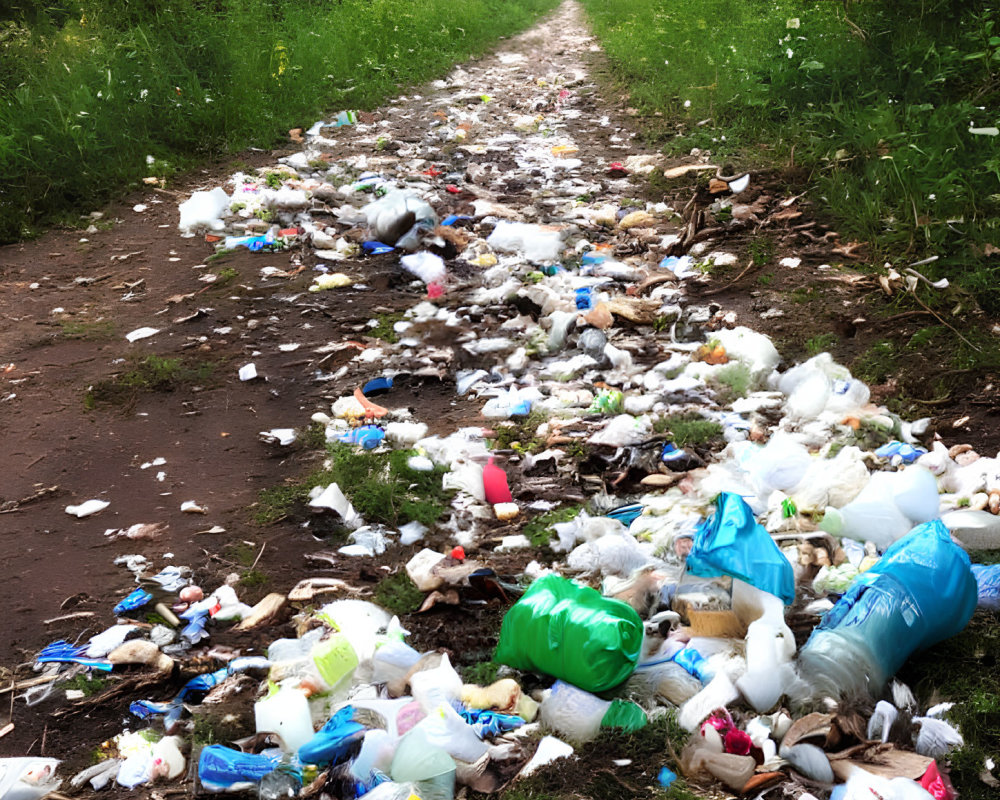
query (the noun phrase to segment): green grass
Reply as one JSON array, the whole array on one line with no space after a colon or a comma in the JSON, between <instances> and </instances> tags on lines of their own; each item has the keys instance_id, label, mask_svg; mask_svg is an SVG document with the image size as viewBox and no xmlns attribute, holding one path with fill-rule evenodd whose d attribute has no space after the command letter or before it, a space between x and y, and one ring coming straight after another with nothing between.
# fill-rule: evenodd
<instances>
[{"instance_id":1,"label":"green grass","mask_svg":"<svg viewBox=\"0 0 1000 800\"><path fill-rule=\"evenodd\" d=\"M752 386L752 376L748 366L740 362L732 362L717 370L711 377L712 382L721 388L723 397L719 398L723 404L728 404L739 398L745 397Z\"/></svg>"},{"instance_id":2,"label":"green grass","mask_svg":"<svg viewBox=\"0 0 1000 800\"><path fill-rule=\"evenodd\" d=\"M817 335L806 340L805 345L806 351L809 356L814 356L831 350L838 344L838 337L830 332Z\"/></svg>"},{"instance_id":3,"label":"green grass","mask_svg":"<svg viewBox=\"0 0 1000 800\"><path fill-rule=\"evenodd\" d=\"M102 675L95 672L96 673L79 674L68 680L62 683L60 688L65 689L82 691L85 697L89 697L98 694L108 686L108 679Z\"/></svg>"},{"instance_id":4,"label":"green grass","mask_svg":"<svg viewBox=\"0 0 1000 800\"><path fill-rule=\"evenodd\" d=\"M488 686L497 680L497 675L500 665L496 661L489 660L470 665L459 667L463 682L483 686Z\"/></svg>"},{"instance_id":5,"label":"green grass","mask_svg":"<svg viewBox=\"0 0 1000 800\"><path fill-rule=\"evenodd\" d=\"M786 170L790 180L811 183L810 197L846 237L869 242L878 255L901 255L907 261L935 253L941 260L925 268L933 277L947 276L972 291L986 311L1000 311L1000 260L984 255L984 245L996 242L1000 216L1000 136L979 135L969 129L996 127L1000 85L1000 7L986 0L899 0L892 2L805 3L779 0L584 0L584 5L611 60L615 78L643 116L650 133L672 155L686 155L693 146L710 150L717 164ZM676 187L676 182L662 181L664 191Z\"/></svg>"},{"instance_id":6,"label":"green grass","mask_svg":"<svg viewBox=\"0 0 1000 800\"><path fill-rule=\"evenodd\" d=\"M303 511L311 488L336 482L366 523L383 523L394 527L415 520L429 526L437 521L449 506L451 494L442 488L442 477L447 469L439 466L430 472L419 472L408 468L407 461L416 451L404 450L374 452L339 443L327 444L328 457L322 468L280 486L262 490L252 510L252 520L259 525L267 525Z\"/></svg>"},{"instance_id":7,"label":"green grass","mask_svg":"<svg viewBox=\"0 0 1000 800\"><path fill-rule=\"evenodd\" d=\"M95 341L109 340L115 337L117 332L115 323L111 320L97 320L95 321L62 321L61 326L61 336L68 339Z\"/></svg>"},{"instance_id":8,"label":"green grass","mask_svg":"<svg viewBox=\"0 0 1000 800\"><path fill-rule=\"evenodd\" d=\"M91 385L86 391L84 397L84 407L91 410L102 404L116 405L128 408L132 406L143 393L168 392L205 383L212 379L216 366L211 363L151 355L141 358L133 358L125 371Z\"/></svg>"},{"instance_id":9,"label":"green grass","mask_svg":"<svg viewBox=\"0 0 1000 800\"><path fill-rule=\"evenodd\" d=\"M978 778L986 755L995 759L1000 751L1000 674L996 667L1000 654L1000 627L995 613L977 611L964 631L926 651L913 656L902 669L899 678L911 686L924 708L933 703L947 701L957 703L946 716L952 723L958 725L965 740L965 747L950 755L951 779L963 800L987 800L996 797L996 791L982 783Z\"/></svg>"},{"instance_id":10,"label":"green grass","mask_svg":"<svg viewBox=\"0 0 1000 800\"><path fill-rule=\"evenodd\" d=\"M723 429L721 424L704 418L696 413L685 413L657 419L654 423L654 431L658 433L668 433L675 444L680 448L690 445L704 445L721 436Z\"/></svg>"},{"instance_id":11,"label":"green grass","mask_svg":"<svg viewBox=\"0 0 1000 800\"><path fill-rule=\"evenodd\" d=\"M444 0L228 0L165 0L156 4L131 0L68 0L55 4L24 2L34 13L0 10L0 83L0 243L17 240L67 210L79 215L150 174L165 176L213 154L276 144L294 127L311 123L330 110L370 108L408 86L443 74L453 63L483 52L499 37L518 31L555 5L555 0L467 0L458 4Z\"/></svg>"},{"instance_id":12,"label":"green grass","mask_svg":"<svg viewBox=\"0 0 1000 800\"><path fill-rule=\"evenodd\" d=\"M401 615L411 613L417 610L424 600L424 593L419 590L403 569L398 572L380 581L375 590L375 602L382 607L396 615Z\"/></svg>"},{"instance_id":13,"label":"green grass","mask_svg":"<svg viewBox=\"0 0 1000 800\"><path fill-rule=\"evenodd\" d=\"M494 448L500 450L513 449L518 452L539 452L545 449L545 440L536 436L536 431L541 424L547 421L548 415L541 411L533 410L523 417L517 417L498 423L495 428Z\"/></svg>"},{"instance_id":14,"label":"green grass","mask_svg":"<svg viewBox=\"0 0 1000 800\"><path fill-rule=\"evenodd\" d=\"M897 346L890 340L881 340L876 342L857 358L851 365L851 371L853 375L870 384L878 384L883 383L894 373L899 355Z\"/></svg>"}]
</instances>

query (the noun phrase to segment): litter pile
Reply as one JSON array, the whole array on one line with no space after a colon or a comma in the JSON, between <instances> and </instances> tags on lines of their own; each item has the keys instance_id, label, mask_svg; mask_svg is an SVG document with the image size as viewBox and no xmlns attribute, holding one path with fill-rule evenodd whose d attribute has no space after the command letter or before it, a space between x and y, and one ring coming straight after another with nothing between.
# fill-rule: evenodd
<instances>
[{"instance_id":1,"label":"litter pile","mask_svg":"<svg viewBox=\"0 0 1000 800\"><path fill-rule=\"evenodd\" d=\"M977 607L1000 605L1000 571L971 565L965 550L1000 548L1000 460L929 440L927 420L908 422L871 403L868 387L825 353L787 369L772 342L718 307L689 304L684 282L701 279L700 264L736 258L718 240L687 241L679 212L665 204L635 201L633 178L661 165L600 119L575 140L568 133L590 88L583 68L568 55L551 74L538 74L517 52L501 52L484 67L460 69L436 86L434 123L422 133L391 108L373 122L348 113L303 132L303 149L277 166L195 195L180 206L180 228L229 249L289 250L292 269L262 271L261 290L313 292L334 311L340 299L364 291L367 270L396 269L420 299L394 323L392 341L334 344L356 354L322 381L345 389L330 407L261 435L271 446L286 447L310 424L321 425L332 452L385 461L384 482L436 488L450 503L435 519L424 519L407 495L393 526L369 519L349 488L334 481L314 488L307 505L350 532L336 559L366 559L397 551L425 606L499 603L505 610L495 657L501 676L485 686L464 682L446 653L411 648L404 620L350 592L344 581L316 574L250 608L229 583L203 591L183 566L156 571L141 555L121 558L139 586L114 608L119 622L81 646L56 641L37 656L41 675L25 694L31 704L91 670L137 674L129 729L107 745L106 758L66 782L74 788L192 779L206 792L254 789L264 798L295 796L450 799L459 785L490 794L608 732L634 732L670 714L691 736L679 754L667 751L648 784L669 787L678 777L756 797L950 798L946 759L963 737L946 719L950 703L924 709L894 676L910 654L962 631ZM434 436L418 410L384 408L401 377L445 375L481 422ZM60 784L54 758L0 761L0 799L40 797ZM230 740L189 748L203 714L213 707L242 709ZM229 625L268 636L265 655L208 646ZM564 52L582 52L592 45L568 5L558 26ZM753 179L712 181L712 205L735 210ZM589 137L604 127L614 159L588 154ZM513 82L531 91L503 103L503 88ZM501 573L519 555L524 569L511 580ZM239 378L260 379L250 362ZM100 513L85 503L69 513Z\"/></svg>"}]
</instances>

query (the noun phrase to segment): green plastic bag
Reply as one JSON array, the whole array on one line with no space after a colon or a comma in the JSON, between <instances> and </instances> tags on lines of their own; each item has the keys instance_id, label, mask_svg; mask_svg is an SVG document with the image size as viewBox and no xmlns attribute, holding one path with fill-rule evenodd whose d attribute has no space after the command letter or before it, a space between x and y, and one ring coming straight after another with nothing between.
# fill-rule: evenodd
<instances>
[{"instance_id":1,"label":"green plastic bag","mask_svg":"<svg viewBox=\"0 0 1000 800\"><path fill-rule=\"evenodd\" d=\"M518 669L542 672L564 680L588 692L599 692L620 684L632 673L639 658L643 639L643 624L636 611L623 602L602 596L599 592L556 575L539 578L507 613L502 624L495 660Z\"/></svg>"}]
</instances>

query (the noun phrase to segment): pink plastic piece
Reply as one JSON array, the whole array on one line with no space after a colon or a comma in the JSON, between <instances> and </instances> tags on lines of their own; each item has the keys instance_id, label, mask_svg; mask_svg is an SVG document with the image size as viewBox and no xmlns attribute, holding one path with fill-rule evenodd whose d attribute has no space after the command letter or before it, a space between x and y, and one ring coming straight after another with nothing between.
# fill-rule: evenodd
<instances>
[{"instance_id":1,"label":"pink plastic piece","mask_svg":"<svg viewBox=\"0 0 1000 800\"><path fill-rule=\"evenodd\" d=\"M509 487L507 477L503 469L495 465L491 457L483 470L483 482L486 501L491 505L514 502Z\"/></svg>"}]
</instances>

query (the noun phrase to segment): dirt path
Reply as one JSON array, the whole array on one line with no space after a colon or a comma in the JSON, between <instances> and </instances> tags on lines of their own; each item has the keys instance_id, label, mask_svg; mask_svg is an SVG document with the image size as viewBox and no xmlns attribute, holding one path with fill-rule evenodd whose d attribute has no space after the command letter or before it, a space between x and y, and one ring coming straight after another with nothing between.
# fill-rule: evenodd
<instances>
[{"instance_id":1,"label":"dirt path","mask_svg":"<svg viewBox=\"0 0 1000 800\"><path fill-rule=\"evenodd\" d=\"M393 319L425 298L426 289L398 267L396 254L325 262L306 244L279 253L237 251L213 261L214 244L177 234L177 203L195 189L219 186L236 170L270 166L298 151L290 148L187 176L164 191L145 190L106 212L91 231L53 232L36 241L0 249L0 417L4 433L0 553L6 579L0 584L0 663L9 668L31 661L39 648L56 639L84 640L113 622L112 606L133 587L131 574L114 559L137 552L148 559L152 572L170 564L191 565L206 586L258 556L267 584L244 590L250 603L269 590L285 591L306 574L344 575L373 584L381 564L400 563L415 549L396 547L380 560L343 558L325 571L306 566L304 556L327 546L296 520L263 527L251 521L259 492L295 477L310 466L308 446L280 449L259 440L261 430L308 427L311 415L383 371L408 375L382 402L392 409L407 408L437 434L487 422L480 414L483 400L455 395L457 371L503 364L511 350L476 355L468 345L516 330L518 311L538 316L538 299L512 306L482 293L484 268L450 258L447 292L437 303L464 321L460 330L428 322L416 348L390 347L368 335L372 318ZM652 275L664 253L663 236L684 235L686 220L659 213L650 226L626 231L592 224L602 205L633 210L651 192L632 157L658 155L644 145L624 107L602 95L594 76L604 69L598 47L582 26L582 10L569 1L540 26L501 45L496 52L362 117L362 124L325 131L333 141L305 148L344 168L331 185L347 184L369 171L426 193L439 217L504 215L503 205L525 221L585 231ZM121 728L124 707L86 726L17 705L14 732L0 740L1 755L38 754L45 725L45 755L92 747ZM741 324L775 330L799 342L816 333L814 316L789 303L783 321L765 313L782 299L749 297L736 286L694 301L706 308L703 324L735 307ZM100 402L101 388L149 356L179 360L199 374L184 380L176 370L162 388ZM655 343L669 335L657 326L636 324L608 333L640 365L661 359ZM790 286L820 286L836 236L811 249ZM344 199L312 200L308 218L340 236L364 238L330 212ZM104 532L138 523L165 523L170 529L155 542L110 538ZM354 286L327 292L307 292L320 264L353 276ZM784 196L755 182L741 201L769 214ZM463 646L444 623L418 633L422 645ZM111 504L96 516L76 520L63 509L95 497ZM837 282L838 303L856 302L867 291L845 279ZM517 532L484 520L473 538ZM263 380L241 383L236 371L252 361ZM160 332L130 344L124 335L147 325ZM689 186L661 188L657 200L692 194ZM733 250L741 256L748 232L732 233ZM206 514L181 513L185 500L204 506ZM595 491L581 478L564 492ZM619 474L610 469L597 480L606 489ZM369 361L355 359L361 345L376 355ZM88 386L98 393L97 407L87 408ZM567 158L552 160L552 148L563 144ZM711 246L724 249L728 235L719 232ZM502 279L489 272L486 288L502 286ZM625 162L630 172L615 172L612 162ZM303 219L288 211L284 223Z\"/></svg>"}]
</instances>

